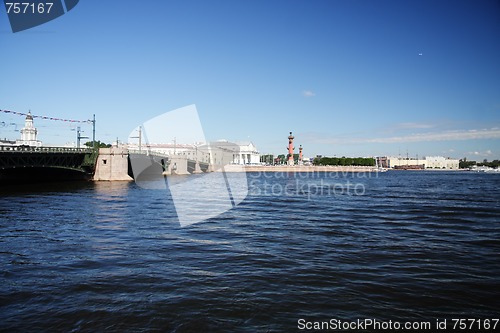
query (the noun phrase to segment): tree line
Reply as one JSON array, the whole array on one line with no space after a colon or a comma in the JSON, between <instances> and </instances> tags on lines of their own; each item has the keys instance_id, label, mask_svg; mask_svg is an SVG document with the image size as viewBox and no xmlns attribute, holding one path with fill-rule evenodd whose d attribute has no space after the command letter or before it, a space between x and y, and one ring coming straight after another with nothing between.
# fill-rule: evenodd
<instances>
[{"instance_id":1,"label":"tree line","mask_svg":"<svg viewBox=\"0 0 500 333\"><path fill-rule=\"evenodd\" d=\"M375 166L375 159L373 158L355 157L357 158L346 157L316 157L313 161L313 165L325 165L346 166Z\"/></svg>"},{"instance_id":2,"label":"tree line","mask_svg":"<svg viewBox=\"0 0 500 333\"><path fill-rule=\"evenodd\" d=\"M485 166L489 167L496 168L500 167L500 160L494 160L490 162L489 163L486 159L482 161L484 162L469 161L465 158L459 160L459 168L463 169L470 168L475 165L480 166Z\"/></svg>"},{"instance_id":3,"label":"tree line","mask_svg":"<svg viewBox=\"0 0 500 333\"><path fill-rule=\"evenodd\" d=\"M98 140L96 142L96 148L110 148L111 146L111 144L107 144ZM89 141L85 143L85 146L89 147L93 147L93 141Z\"/></svg>"}]
</instances>

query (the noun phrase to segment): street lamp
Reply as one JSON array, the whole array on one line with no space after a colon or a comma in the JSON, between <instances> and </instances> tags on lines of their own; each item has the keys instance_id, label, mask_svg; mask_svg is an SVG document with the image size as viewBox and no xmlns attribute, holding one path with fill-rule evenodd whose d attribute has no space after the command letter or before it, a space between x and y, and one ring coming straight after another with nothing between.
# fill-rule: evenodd
<instances>
[{"instance_id":1,"label":"street lamp","mask_svg":"<svg viewBox=\"0 0 500 333\"><path fill-rule=\"evenodd\" d=\"M89 138L86 136L81 136L81 129L79 125L77 128L77 148L80 148L80 139L85 138ZM94 141L94 148L95 146L95 139Z\"/></svg>"}]
</instances>

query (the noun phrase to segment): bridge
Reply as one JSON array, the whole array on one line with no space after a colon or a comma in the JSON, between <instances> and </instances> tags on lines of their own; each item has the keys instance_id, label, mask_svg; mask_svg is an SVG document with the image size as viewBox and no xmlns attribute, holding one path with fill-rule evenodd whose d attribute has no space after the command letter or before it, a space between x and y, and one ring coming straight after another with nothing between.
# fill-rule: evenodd
<instances>
[{"instance_id":1,"label":"bridge","mask_svg":"<svg viewBox=\"0 0 500 333\"><path fill-rule=\"evenodd\" d=\"M170 175L186 175L207 172L211 171L209 163L190 159L183 155L178 155L168 154L147 150L128 150L129 160L129 175L137 181L139 177L143 180L151 179L152 180L157 179L158 177Z\"/></svg>"},{"instance_id":2,"label":"bridge","mask_svg":"<svg viewBox=\"0 0 500 333\"><path fill-rule=\"evenodd\" d=\"M118 147L94 149L90 148L42 147L22 146L0 146L0 184L7 183L27 183L45 181L85 180L132 180L155 180L168 175L186 175L213 171L211 165L206 162L193 160L184 155L171 155L149 150L130 150L125 147Z\"/></svg>"},{"instance_id":3,"label":"bridge","mask_svg":"<svg viewBox=\"0 0 500 333\"><path fill-rule=\"evenodd\" d=\"M184 175L211 171L211 165L207 162L214 163L217 158L220 165L222 152L217 153L206 144L194 146L195 150L195 155L188 151L187 157L185 150L182 155L175 154L175 145L172 155L166 155L159 151L154 151L150 145L145 146L146 150L142 150L141 139L141 127L139 127L139 151L129 150L127 146L95 149L88 148L42 147L41 142L36 139L37 131L33 123L34 116L30 112L25 114L8 110L0 110L2 112L17 114L26 116L25 125L21 132L21 145L16 145L11 141L0 141L0 183L36 182L48 180L64 180L83 179L106 180L128 180L142 176L162 177L168 175ZM95 115L93 125L93 142L95 142ZM77 139L79 144L81 136L78 128ZM49 118L53 120L64 120L57 118Z\"/></svg>"},{"instance_id":4,"label":"bridge","mask_svg":"<svg viewBox=\"0 0 500 333\"><path fill-rule=\"evenodd\" d=\"M40 147L24 146L0 146L0 181L3 183L16 182L28 182L44 180L86 180L91 179L94 174L98 151L91 148Z\"/></svg>"}]
</instances>

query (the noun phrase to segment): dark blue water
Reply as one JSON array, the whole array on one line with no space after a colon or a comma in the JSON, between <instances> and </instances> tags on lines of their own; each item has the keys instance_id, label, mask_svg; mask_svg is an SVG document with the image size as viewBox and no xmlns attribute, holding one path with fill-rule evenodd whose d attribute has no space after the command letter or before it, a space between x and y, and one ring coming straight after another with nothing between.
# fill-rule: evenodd
<instances>
[{"instance_id":1,"label":"dark blue water","mask_svg":"<svg viewBox=\"0 0 500 333\"><path fill-rule=\"evenodd\" d=\"M457 318L500 318L500 175L459 172L393 172L377 175L350 176L323 174L266 176L249 173L250 195L237 207L214 219L182 228L178 224L174 207L164 191L142 189L133 183L109 182L41 186L19 189L3 188L0 198L0 331L73 331L270 332L299 331L298 320L315 321L372 319L399 321L430 321Z\"/></svg>"}]
</instances>

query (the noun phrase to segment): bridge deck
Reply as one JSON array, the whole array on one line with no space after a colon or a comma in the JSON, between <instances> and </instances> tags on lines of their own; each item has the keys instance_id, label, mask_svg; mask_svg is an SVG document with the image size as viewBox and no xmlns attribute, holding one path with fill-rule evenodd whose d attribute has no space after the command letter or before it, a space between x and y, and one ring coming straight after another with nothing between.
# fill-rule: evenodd
<instances>
[{"instance_id":1,"label":"bridge deck","mask_svg":"<svg viewBox=\"0 0 500 333\"><path fill-rule=\"evenodd\" d=\"M83 153L88 154L94 152L93 148L80 148L58 147L43 147L21 146L4 146L0 145L0 152L21 153Z\"/></svg>"},{"instance_id":2,"label":"bridge deck","mask_svg":"<svg viewBox=\"0 0 500 333\"><path fill-rule=\"evenodd\" d=\"M0 179L11 178L15 176L18 178L28 177L35 178L34 174L39 174L40 178L44 174L49 174L55 177L57 181L58 174L62 175L71 172L79 174L86 177L93 175L97 158L98 151L91 148L44 147L16 146L0 146Z\"/></svg>"}]
</instances>

